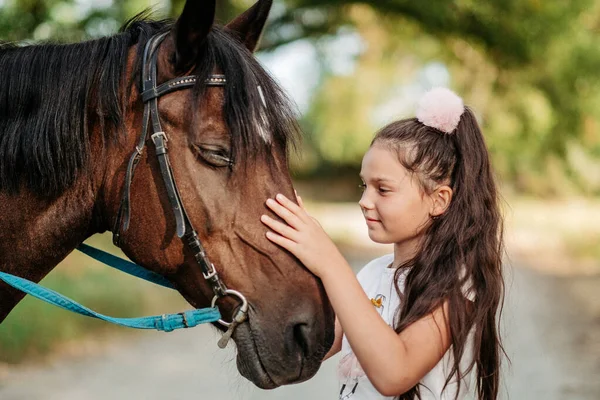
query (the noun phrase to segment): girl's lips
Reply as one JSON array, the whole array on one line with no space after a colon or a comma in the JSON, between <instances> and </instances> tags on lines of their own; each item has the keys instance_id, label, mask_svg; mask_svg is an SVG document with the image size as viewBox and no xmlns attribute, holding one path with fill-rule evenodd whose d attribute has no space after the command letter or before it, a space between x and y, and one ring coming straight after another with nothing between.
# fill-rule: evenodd
<instances>
[{"instance_id":1,"label":"girl's lips","mask_svg":"<svg viewBox=\"0 0 600 400\"><path fill-rule=\"evenodd\" d=\"M370 218L366 218L366 221L369 222L373 223L382 222L379 220Z\"/></svg>"}]
</instances>

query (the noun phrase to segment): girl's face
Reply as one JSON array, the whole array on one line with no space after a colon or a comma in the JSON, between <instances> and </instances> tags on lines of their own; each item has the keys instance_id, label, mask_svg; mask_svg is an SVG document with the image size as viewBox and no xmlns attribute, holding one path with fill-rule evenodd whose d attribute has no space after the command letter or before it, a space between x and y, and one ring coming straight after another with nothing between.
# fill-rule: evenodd
<instances>
[{"instance_id":1,"label":"girl's face","mask_svg":"<svg viewBox=\"0 0 600 400\"><path fill-rule=\"evenodd\" d=\"M360 176L363 182L364 191L359 204L367 223L369 236L374 242L388 244L392 243L403 247L416 248L425 229L431 220L432 202L430 196L424 194L415 177L401 165L395 153L384 146L376 144L367 151L363 158Z\"/></svg>"}]
</instances>

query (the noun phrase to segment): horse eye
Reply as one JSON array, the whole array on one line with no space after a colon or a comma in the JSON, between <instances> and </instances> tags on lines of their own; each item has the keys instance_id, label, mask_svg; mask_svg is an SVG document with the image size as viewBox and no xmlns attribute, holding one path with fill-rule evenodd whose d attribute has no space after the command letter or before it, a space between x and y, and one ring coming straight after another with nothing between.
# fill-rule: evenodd
<instances>
[{"instance_id":1,"label":"horse eye","mask_svg":"<svg viewBox=\"0 0 600 400\"><path fill-rule=\"evenodd\" d=\"M228 150L220 146L194 145L193 148L195 152L202 160L210 165L218 168L232 166L233 163L230 157Z\"/></svg>"}]
</instances>

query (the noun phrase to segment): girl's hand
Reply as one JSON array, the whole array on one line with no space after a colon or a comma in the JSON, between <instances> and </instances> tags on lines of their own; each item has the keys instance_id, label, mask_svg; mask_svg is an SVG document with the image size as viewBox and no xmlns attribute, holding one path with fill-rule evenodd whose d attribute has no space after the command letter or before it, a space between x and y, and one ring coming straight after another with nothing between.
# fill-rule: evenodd
<instances>
[{"instance_id":1,"label":"girl's hand","mask_svg":"<svg viewBox=\"0 0 600 400\"><path fill-rule=\"evenodd\" d=\"M272 211L285 221L285 224L266 215L261 215L261 221L273 231L267 232L267 238L276 244L291 252L312 272L317 276L321 276L326 268L330 268L339 263L343 258L335 245L316 220L307 214L303 207L301 198L297 197L300 206L279 193L274 200L269 198L266 203Z\"/></svg>"}]
</instances>

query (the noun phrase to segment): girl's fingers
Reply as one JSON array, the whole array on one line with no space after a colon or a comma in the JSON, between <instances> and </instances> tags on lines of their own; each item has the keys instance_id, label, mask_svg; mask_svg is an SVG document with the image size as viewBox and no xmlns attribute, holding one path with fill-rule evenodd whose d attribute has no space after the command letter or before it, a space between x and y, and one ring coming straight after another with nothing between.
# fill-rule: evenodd
<instances>
[{"instance_id":1,"label":"girl's fingers","mask_svg":"<svg viewBox=\"0 0 600 400\"><path fill-rule=\"evenodd\" d=\"M297 229L301 225L302 221L299 217L295 212L284 205L280 204L279 202L272 199L268 199L266 203L268 207L286 222L290 226ZM295 209L299 209L297 205Z\"/></svg>"},{"instance_id":2,"label":"girl's fingers","mask_svg":"<svg viewBox=\"0 0 600 400\"><path fill-rule=\"evenodd\" d=\"M304 205L303 204L302 199L298 194L296 190L294 189L295 196L298 204L302 209L304 209Z\"/></svg>"},{"instance_id":3,"label":"girl's fingers","mask_svg":"<svg viewBox=\"0 0 600 400\"><path fill-rule=\"evenodd\" d=\"M294 241L296 241L297 231L289 226L266 215L262 215L261 220L264 224L278 234L283 236Z\"/></svg>"},{"instance_id":4,"label":"girl's fingers","mask_svg":"<svg viewBox=\"0 0 600 400\"><path fill-rule=\"evenodd\" d=\"M288 239L273 232L268 231L265 236L272 242L293 253L295 249L296 245L296 243Z\"/></svg>"},{"instance_id":5,"label":"girl's fingers","mask_svg":"<svg viewBox=\"0 0 600 400\"><path fill-rule=\"evenodd\" d=\"M306 211L306 210L301 197L298 195L296 195L296 198L299 205L302 209Z\"/></svg>"},{"instance_id":6,"label":"girl's fingers","mask_svg":"<svg viewBox=\"0 0 600 400\"><path fill-rule=\"evenodd\" d=\"M305 220L303 218L306 214L304 211L303 207L300 206L289 199L285 196L281 194L277 194L276 197L277 202L282 205L289 210L294 214L301 220Z\"/></svg>"}]
</instances>

